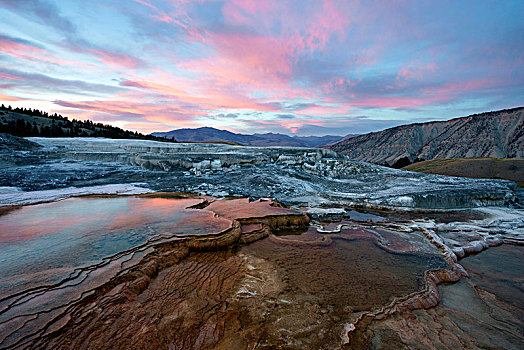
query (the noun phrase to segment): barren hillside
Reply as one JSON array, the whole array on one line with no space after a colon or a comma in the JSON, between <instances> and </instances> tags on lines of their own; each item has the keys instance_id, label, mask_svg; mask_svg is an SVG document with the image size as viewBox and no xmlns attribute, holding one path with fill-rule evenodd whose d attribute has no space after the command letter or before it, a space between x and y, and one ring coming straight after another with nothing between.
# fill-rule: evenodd
<instances>
[{"instance_id":1,"label":"barren hillside","mask_svg":"<svg viewBox=\"0 0 524 350\"><path fill-rule=\"evenodd\" d=\"M330 148L338 152L348 155L350 158L379 164L393 164L402 158L408 158L410 162L418 158L426 160L440 158L478 158L482 157L503 158L524 158L524 107L484 113L450 120L406 125L392 128L351 138L332 145Z\"/></svg>"}]
</instances>

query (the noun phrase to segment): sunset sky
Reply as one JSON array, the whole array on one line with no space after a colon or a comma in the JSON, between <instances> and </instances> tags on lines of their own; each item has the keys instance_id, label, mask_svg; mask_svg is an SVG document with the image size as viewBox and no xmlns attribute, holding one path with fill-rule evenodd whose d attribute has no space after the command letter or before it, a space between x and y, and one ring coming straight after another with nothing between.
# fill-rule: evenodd
<instances>
[{"instance_id":1,"label":"sunset sky","mask_svg":"<svg viewBox=\"0 0 524 350\"><path fill-rule=\"evenodd\" d=\"M407 123L449 119L474 113L524 105L524 1L392 1L307 1L235 0L231 1L147 0L55 0L0 0L0 103L41 109L83 119L90 119L145 133L191 127L210 126L242 133L271 132L304 135L363 133Z\"/></svg>"}]
</instances>

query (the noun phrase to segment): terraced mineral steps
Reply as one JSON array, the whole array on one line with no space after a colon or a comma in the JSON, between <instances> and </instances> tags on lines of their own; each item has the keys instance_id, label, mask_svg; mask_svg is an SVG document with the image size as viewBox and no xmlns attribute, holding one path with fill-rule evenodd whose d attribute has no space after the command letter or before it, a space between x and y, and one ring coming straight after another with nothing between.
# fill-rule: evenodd
<instances>
[{"instance_id":1,"label":"terraced mineral steps","mask_svg":"<svg viewBox=\"0 0 524 350\"><path fill-rule=\"evenodd\" d=\"M0 348L67 347L67 328L74 324L73 331L88 326L96 320L86 321L86 317L101 309L121 314L122 303L131 302L147 291L154 294L154 287L171 289L170 284L184 289L184 282L191 291L211 282L209 298L225 298L230 287L218 287L240 270L240 260L230 261L223 252L191 256L191 252L228 250L237 244L242 234L241 223L235 219L223 217L210 210L193 209L205 202L201 199L158 198L150 195L142 197L85 197L16 208L0 216L0 266L2 283L0 306ZM269 230L288 224L307 226L309 219L305 215L293 210L272 206L273 202L250 202L246 200L241 203L245 214L242 219ZM196 280L179 282L169 274L164 286L163 277L172 266L174 276L189 274ZM94 348L101 344L91 338L85 339L74 333L79 346ZM204 271L199 276L198 267L188 269L179 264L187 259L200 262ZM225 266L216 266L216 284L207 268L222 261ZM56 341L51 341L56 335L60 335ZM113 333L106 331L104 337ZM147 307L147 302L139 302ZM190 294L182 297L187 300Z\"/></svg>"},{"instance_id":2,"label":"terraced mineral steps","mask_svg":"<svg viewBox=\"0 0 524 350\"><path fill-rule=\"evenodd\" d=\"M524 296L522 285L523 271L520 267L522 263L522 242L524 235L524 214L519 211L497 208L484 208L471 211L447 212L435 217L438 221L427 219L435 214L417 213L382 212L386 221L380 223L360 222L359 226L400 230L403 235L421 232L440 252L451 268L425 271L426 286L424 290L397 299L389 305L377 311L364 312L355 323L348 323L343 332L343 347L350 349L370 349L411 348L417 349L468 348L474 349L499 347L505 349L518 348L524 343L521 300ZM319 232L340 232L347 224L321 226Z\"/></svg>"},{"instance_id":3,"label":"terraced mineral steps","mask_svg":"<svg viewBox=\"0 0 524 350\"><path fill-rule=\"evenodd\" d=\"M493 348L508 349L520 349L524 343L524 316L523 309L524 291L522 287L522 261L524 247L505 244L498 247L493 247L477 255L466 257L461 262L471 277L461 279L458 283L439 286L440 302L438 306L430 309L395 313L381 320L376 320L368 327L367 334L369 338L368 346L373 349L409 348L418 349L440 349L444 348L485 349Z\"/></svg>"},{"instance_id":4,"label":"terraced mineral steps","mask_svg":"<svg viewBox=\"0 0 524 350\"><path fill-rule=\"evenodd\" d=\"M300 236L271 236L242 248L240 253L246 257L252 267L249 273L253 277L244 282L241 296L250 295L245 303L254 307L257 312L249 312L249 317L255 319L259 330L260 338L256 340L259 348L266 349L282 346L290 349L311 348L339 348L347 336L344 331L345 325L357 324L361 316L370 310L378 311L389 305L397 305L407 296L424 292L427 287L425 272L429 270L441 270L449 267L437 250L430 247L420 249L425 238L416 234L407 239L392 231L344 227L335 234L318 233L314 227ZM271 282L278 291L269 296L263 291ZM246 311L253 309L245 306Z\"/></svg>"},{"instance_id":5,"label":"terraced mineral steps","mask_svg":"<svg viewBox=\"0 0 524 350\"><path fill-rule=\"evenodd\" d=\"M447 218L436 221L431 213L380 211L380 216L334 208L337 216L347 214L355 220L329 221L330 209L316 210L326 222L309 223L309 217L301 211L286 208L271 200L232 199L228 200L165 192L128 196L84 197L28 206L12 207L0 216L0 263L3 290L0 301L0 348L85 349L114 348L172 349L317 348L384 349L407 346L416 348L418 336L425 338L423 345L485 347L501 344L510 349L522 342L521 304L511 300L511 295L521 296L521 247L506 245L491 247L476 242L521 244L524 236L524 214L514 210L497 208L445 213ZM472 330L477 316L484 322L479 329L488 335ZM470 255L476 246L490 249L475 256ZM459 263L456 252L462 247L466 254ZM500 256L508 263L498 272ZM446 338L437 338L435 331L440 329ZM496 280L499 272L511 279ZM464 308L470 301L476 306L471 310Z\"/></svg>"}]
</instances>

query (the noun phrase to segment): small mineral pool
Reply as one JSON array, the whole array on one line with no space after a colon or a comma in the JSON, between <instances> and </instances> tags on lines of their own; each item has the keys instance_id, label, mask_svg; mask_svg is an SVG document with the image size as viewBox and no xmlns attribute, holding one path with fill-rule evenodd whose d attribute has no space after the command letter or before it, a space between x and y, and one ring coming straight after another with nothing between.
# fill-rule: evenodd
<instances>
[{"instance_id":1,"label":"small mineral pool","mask_svg":"<svg viewBox=\"0 0 524 350\"><path fill-rule=\"evenodd\" d=\"M66 277L76 269L96 264L123 252L129 252L134 248L181 235L197 235L221 232L231 226L230 220L216 216L213 212L186 208L202 201L198 199L179 199L128 197L83 197L36 205L26 206L10 211L0 217L0 298L20 290L43 284L55 283Z\"/></svg>"}]
</instances>

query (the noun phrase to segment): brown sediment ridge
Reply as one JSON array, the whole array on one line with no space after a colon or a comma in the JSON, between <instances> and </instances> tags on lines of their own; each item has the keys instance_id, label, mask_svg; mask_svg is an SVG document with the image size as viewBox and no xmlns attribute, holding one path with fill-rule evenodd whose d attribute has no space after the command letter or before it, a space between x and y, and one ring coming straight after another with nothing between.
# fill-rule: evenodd
<instances>
[{"instance_id":1,"label":"brown sediment ridge","mask_svg":"<svg viewBox=\"0 0 524 350\"><path fill-rule=\"evenodd\" d=\"M161 271L177 264L188 257L192 251L209 251L226 249L237 242L241 234L240 224L233 220L230 228L220 232L206 235L178 237L171 240L153 245L153 251L143 257L138 264L126 270L99 287L84 293L85 297L69 303L67 308L55 317L34 334L25 335L18 341L7 346L8 349L12 346L23 348L58 348L69 347L67 343L55 342L64 335L76 334L75 329L86 325L90 317L96 317L97 309L96 304L102 303L106 308L135 300L139 294L146 290L155 279ZM75 315L82 315L79 323L75 322ZM83 348L95 348L100 347L84 344ZM0 342L0 349L6 348Z\"/></svg>"},{"instance_id":2,"label":"brown sediment ridge","mask_svg":"<svg viewBox=\"0 0 524 350\"><path fill-rule=\"evenodd\" d=\"M447 269L429 270L425 272L425 289L400 298L396 298L393 302L377 312L369 312L361 314L357 320L351 324L347 324L342 335L342 348L366 348L371 335L368 330L369 325L375 320L382 320L396 313L401 313L421 309L429 309L437 306L440 302L440 295L438 285L445 283L457 283L463 276L469 277L468 272L456 261L466 256L476 254L490 247L494 247L499 246L505 243L513 244L513 241L507 241L497 237L488 237L481 241L476 241L468 245L461 248L458 255L456 249L451 250L433 230L421 228L419 229L433 245L443 253L443 258L451 267Z\"/></svg>"},{"instance_id":3,"label":"brown sediment ridge","mask_svg":"<svg viewBox=\"0 0 524 350\"><path fill-rule=\"evenodd\" d=\"M447 269L429 270L424 272L424 278L425 286L424 290L415 292L405 296L397 297L389 304L374 312L363 312L354 322L346 324L341 336L341 348L362 349L367 348L370 336L368 328L374 320L382 320L394 314L419 309L428 309L437 306L440 301L440 297L438 285L444 283L453 283L459 281L463 275L467 275L464 269L457 263L457 259L454 253L444 244L438 236L431 231L423 228L421 230L431 243L437 247L443 254L443 258L451 266ZM384 249L389 249L381 244L380 240L377 239L377 244Z\"/></svg>"},{"instance_id":4,"label":"brown sediment ridge","mask_svg":"<svg viewBox=\"0 0 524 350\"><path fill-rule=\"evenodd\" d=\"M92 294L72 303L44 326L35 337L25 338L15 346L30 348L70 348L87 349L110 348L212 348L223 349L253 346L266 337L275 340L264 348L283 343L278 330L270 324L279 316L287 317L286 300L297 293L289 278L308 276L315 272L327 272L327 278L315 276L312 287L305 286L306 293L327 289L320 284L325 283L335 295L332 301L318 302L321 313L318 319L296 321L297 324L323 320L323 327L313 329L327 332L335 347L350 348L367 348L371 334L373 320L384 320L393 315L417 309L428 309L440 304L439 284L459 281L466 273L457 260L457 256L433 230L422 228L416 228L417 239L427 242L424 236L442 253L445 261L435 265L420 265L417 289L397 289L389 294L390 298L371 299L366 296L367 306L362 308L363 302L351 304L352 297L342 300L336 299L352 293L340 293L338 286L350 286L339 272L348 271L332 264L334 253L331 249L354 240L366 240L388 253L409 257L423 255L416 248L417 240L405 240L394 231L412 232L411 228L386 222L378 225L367 222L356 223L336 235L277 236L270 234L283 230L293 230L308 227L309 217L297 211L283 208L270 201L250 201L246 199L215 201L208 196L189 208L207 210L231 221L231 227L217 233L194 236L178 236L167 241L156 242L133 268L122 269L122 273L100 287L91 290ZM280 255L279 260L261 262L256 266L256 254L261 246L270 252L275 243L284 243L293 248L308 246L316 249L298 250L292 261L287 262L285 254ZM298 306L293 317L310 317L317 302L303 300L303 295L294 301ZM246 301L256 289L244 288L257 279L260 288L273 288L283 294L262 294ZM300 275L279 275L274 268L281 262L292 269L302 264ZM348 274L350 278L371 272L375 279L381 276L367 267ZM350 311L334 312L330 307L343 305L360 305ZM256 273L265 273L278 279L272 287ZM244 247L238 253L231 251L240 246L270 236L268 239ZM329 269L339 269L334 273L314 267L319 261ZM349 320L342 335L342 345L338 337L344 320ZM275 311L272 318L265 319L277 304L280 311ZM304 339L310 340L306 331L302 330ZM351 255L360 248L350 248ZM173 198L172 193L161 194Z\"/></svg>"},{"instance_id":5,"label":"brown sediment ridge","mask_svg":"<svg viewBox=\"0 0 524 350\"><path fill-rule=\"evenodd\" d=\"M201 209L209 210L220 216L239 222L243 228L241 237L238 243L247 244L269 236L272 232L300 230L308 226L310 220L308 216L298 211L284 208L280 203L268 200L251 201L246 197L241 199L237 199L217 201L206 201L202 204Z\"/></svg>"},{"instance_id":6,"label":"brown sediment ridge","mask_svg":"<svg viewBox=\"0 0 524 350\"><path fill-rule=\"evenodd\" d=\"M369 312L361 314L357 320L351 324L347 325L342 335L342 348L354 349L367 348L367 343L370 336L368 332L368 326L375 320L382 320L393 314L420 309L428 309L437 306L440 301L440 297L438 285L444 283L453 283L459 281L463 275L463 269L455 265L448 269L430 270L425 272L424 278L426 286L423 291L413 293L403 297L397 298L388 305L377 312Z\"/></svg>"},{"instance_id":7,"label":"brown sediment ridge","mask_svg":"<svg viewBox=\"0 0 524 350\"><path fill-rule=\"evenodd\" d=\"M239 244L248 243L267 236L272 232L281 229L296 229L306 227L309 223L309 216L292 210L270 206L271 202L255 202L250 211L248 201L244 203L233 200L223 207L245 205L241 216L223 215L231 221L231 227L221 232L205 235L177 237L171 240L153 245L153 251L148 253L135 265L96 289L92 290L91 294L70 305L35 334L23 336L14 346L25 348L76 348L80 349L145 347L150 348L205 348L213 345L223 338L227 329L238 327L238 312L226 309L227 299L237 282L243 275L245 268L243 259L230 252ZM203 205L203 210L211 210L208 205Z\"/></svg>"},{"instance_id":8,"label":"brown sediment ridge","mask_svg":"<svg viewBox=\"0 0 524 350\"><path fill-rule=\"evenodd\" d=\"M261 338L253 343L264 349L283 347L291 349L308 348L336 348L340 346L340 333L344 321L353 320L370 310L376 310L404 296L425 289L424 274L425 266L448 266L434 250L428 254L415 252L416 245L406 244L389 239L387 243L382 236L372 230L357 228L345 229L335 235L328 235L316 232L316 228L312 227L302 235L271 236L267 239L256 242L243 248L239 253L249 257L252 265L256 266L254 277L245 282L244 294L251 291L258 293L250 297L253 307L261 308L261 316L252 315L256 323ZM260 279L261 275L255 272L265 269L256 260L260 259L272 265L266 268L267 274L275 273L281 282L280 292L275 298L276 309L271 302L271 298L264 298L259 295L264 286L271 285L271 278Z\"/></svg>"}]
</instances>

